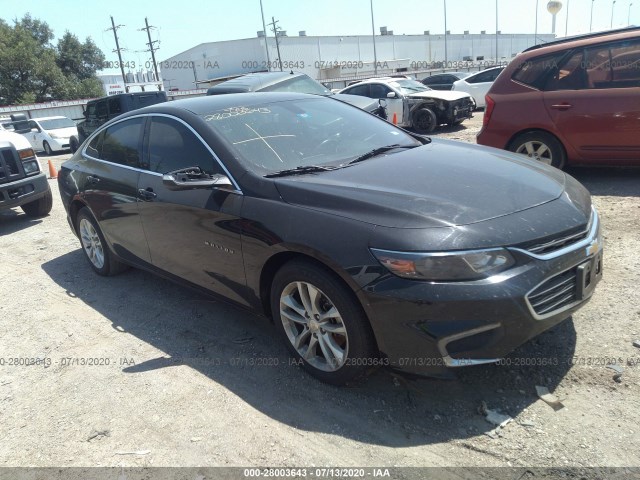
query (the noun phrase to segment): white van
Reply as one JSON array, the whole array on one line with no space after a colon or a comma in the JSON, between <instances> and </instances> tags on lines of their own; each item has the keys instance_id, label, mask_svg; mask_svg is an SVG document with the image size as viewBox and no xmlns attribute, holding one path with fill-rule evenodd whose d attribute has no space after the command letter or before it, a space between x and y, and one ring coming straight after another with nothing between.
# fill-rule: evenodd
<instances>
[{"instance_id":1,"label":"white van","mask_svg":"<svg viewBox=\"0 0 640 480\"><path fill-rule=\"evenodd\" d=\"M36 151L44 151L47 155L51 155L55 151L65 150L70 148L70 137L79 135L75 123L69 118L62 116L54 116L48 117L36 118L18 122L13 122L16 132L22 134Z\"/></svg>"}]
</instances>

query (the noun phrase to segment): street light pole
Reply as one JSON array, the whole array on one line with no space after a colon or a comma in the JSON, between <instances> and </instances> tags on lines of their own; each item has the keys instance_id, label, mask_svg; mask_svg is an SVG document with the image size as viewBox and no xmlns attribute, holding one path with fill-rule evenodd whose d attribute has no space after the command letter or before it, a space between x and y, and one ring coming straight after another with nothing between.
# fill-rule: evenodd
<instances>
[{"instance_id":1,"label":"street light pole","mask_svg":"<svg viewBox=\"0 0 640 480\"><path fill-rule=\"evenodd\" d=\"M373 4L373 0L370 0L371 13L372 35L373 46L374 60L374 75L377 75L377 60L376 45L375 32L374 17Z\"/></svg>"},{"instance_id":2,"label":"street light pole","mask_svg":"<svg viewBox=\"0 0 640 480\"><path fill-rule=\"evenodd\" d=\"M612 5L611 17L610 28L611 30L613 23L614 13L614 9L616 1L617 0L613 0Z\"/></svg>"},{"instance_id":3,"label":"street light pole","mask_svg":"<svg viewBox=\"0 0 640 480\"><path fill-rule=\"evenodd\" d=\"M445 63L444 67L446 70L448 61L447 40L447 13L446 0L444 0L444 18L445 32L444 36L445 40Z\"/></svg>"},{"instance_id":4,"label":"street light pole","mask_svg":"<svg viewBox=\"0 0 640 480\"><path fill-rule=\"evenodd\" d=\"M630 16L631 8L633 4L634 3L630 3L628 9L628 26L630 26Z\"/></svg>"},{"instance_id":5,"label":"street light pole","mask_svg":"<svg viewBox=\"0 0 640 480\"><path fill-rule=\"evenodd\" d=\"M535 22L534 42L534 45L537 44L537 40L538 22L538 14L539 0L536 0Z\"/></svg>"},{"instance_id":6,"label":"street light pole","mask_svg":"<svg viewBox=\"0 0 640 480\"><path fill-rule=\"evenodd\" d=\"M569 11L569 8L570 0L567 0L566 18L565 29L565 37L567 36L568 30Z\"/></svg>"},{"instance_id":7,"label":"street light pole","mask_svg":"<svg viewBox=\"0 0 640 480\"><path fill-rule=\"evenodd\" d=\"M498 26L498 0L496 0L495 5L496 25L496 37L495 41L496 45L495 50L495 61L496 65L498 64L498 60L499 56L498 51L498 37L499 33Z\"/></svg>"},{"instance_id":8,"label":"street light pole","mask_svg":"<svg viewBox=\"0 0 640 480\"><path fill-rule=\"evenodd\" d=\"M593 8L595 0L592 0L591 11L590 28L590 32L592 32L592 28L593 14Z\"/></svg>"}]
</instances>

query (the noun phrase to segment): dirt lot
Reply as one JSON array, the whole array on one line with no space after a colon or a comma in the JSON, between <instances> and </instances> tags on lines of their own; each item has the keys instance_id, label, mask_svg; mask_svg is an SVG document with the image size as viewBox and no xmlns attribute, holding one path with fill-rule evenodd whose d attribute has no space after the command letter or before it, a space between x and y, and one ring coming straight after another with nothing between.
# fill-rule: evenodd
<instances>
[{"instance_id":1,"label":"dirt lot","mask_svg":"<svg viewBox=\"0 0 640 480\"><path fill-rule=\"evenodd\" d=\"M360 386L340 389L321 384L292 365L273 328L262 319L135 269L113 278L100 278L90 269L66 221L55 180L50 182L54 192L54 210L46 219L30 220L17 210L0 214L1 285L0 325L0 466L558 466L640 466L640 350L631 344L640 337L640 169L577 169L570 171L590 189L606 230L605 275L591 302L569 320L517 350L504 364L462 369L456 381L410 380L381 369ZM474 142L482 117L437 135ZM497 433L479 412L484 402L488 408L510 415L514 420ZM565 406L556 411L536 396L535 385L547 386ZM41 359L45 366L9 365L25 359ZM604 366L609 360L625 370L615 382L616 372ZM68 155L51 158L58 166ZM522 365L532 360L550 365Z\"/></svg>"}]
</instances>

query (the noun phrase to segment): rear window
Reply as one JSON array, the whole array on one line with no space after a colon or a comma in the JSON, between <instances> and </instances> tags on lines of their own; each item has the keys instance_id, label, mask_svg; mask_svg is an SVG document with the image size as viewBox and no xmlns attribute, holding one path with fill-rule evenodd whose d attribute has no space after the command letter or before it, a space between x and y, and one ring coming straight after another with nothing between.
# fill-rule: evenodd
<instances>
[{"instance_id":1,"label":"rear window","mask_svg":"<svg viewBox=\"0 0 640 480\"><path fill-rule=\"evenodd\" d=\"M520 65L512 76L513 80L538 89L541 89L544 84L547 77L557 71L560 60L565 55L566 51L556 53L531 59L520 64Z\"/></svg>"}]
</instances>

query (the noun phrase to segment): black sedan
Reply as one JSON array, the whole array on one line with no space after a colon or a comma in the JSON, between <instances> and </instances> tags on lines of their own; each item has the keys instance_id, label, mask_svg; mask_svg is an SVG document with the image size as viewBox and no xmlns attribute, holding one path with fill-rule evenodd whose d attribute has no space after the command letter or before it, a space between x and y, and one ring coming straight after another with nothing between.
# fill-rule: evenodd
<instances>
[{"instance_id":1,"label":"black sedan","mask_svg":"<svg viewBox=\"0 0 640 480\"><path fill-rule=\"evenodd\" d=\"M570 316L590 298L603 271L599 221L587 190L565 173L521 156L479 146L415 136L355 107L325 98L301 94L263 93L201 97L156 105L122 115L97 130L62 168L58 182L69 221L95 273L113 276L128 266L143 268L208 293L214 293L271 318L297 361L319 379L339 385L361 376L375 366L385 365L419 374L446 374L449 368L496 361L527 340Z\"/></svg>"},{"instance_id":2,"label":"black sedan","mask_svg":"<svg viewBox=\"0 0 640 480\"><path fill-rule=\"evenodd\" d=\"M437 90L451 90L454 82L470 76L473 72L449 72L445 73L432 75L421 80L421 84L422 83L432 89Z\"/></svg>"}]
</instances>

